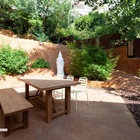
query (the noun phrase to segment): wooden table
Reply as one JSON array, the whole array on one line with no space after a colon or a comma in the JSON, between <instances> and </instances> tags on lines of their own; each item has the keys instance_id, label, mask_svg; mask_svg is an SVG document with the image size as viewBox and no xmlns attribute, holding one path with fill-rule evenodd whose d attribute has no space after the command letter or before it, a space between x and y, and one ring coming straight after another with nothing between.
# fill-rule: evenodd
<instances>
[{"instance_id":1,"label":"wooden table","mask_svg":"<svg viewBox=\"0 0 140 140\"><path fill-rule=\"evenodd\" d=\"M29 76L27 77L19 77L20 80L24 82L25 82L25 96L28 101L29 99L29 85L39 90L40 91L46 91L46 109L46 121L47 123L51 122L53 118L57 117L64 114L70 114L71 108L71 97L70 99L71 91L71 86L74 85L80 84L80 82L67 80L65 79L59 79L52 77L42 77L38 76L34 77ZM64 110L57 112L53 114L52 111L52 91L61 88L65 88L65 106Z\"/></svg>"}]
</instances>

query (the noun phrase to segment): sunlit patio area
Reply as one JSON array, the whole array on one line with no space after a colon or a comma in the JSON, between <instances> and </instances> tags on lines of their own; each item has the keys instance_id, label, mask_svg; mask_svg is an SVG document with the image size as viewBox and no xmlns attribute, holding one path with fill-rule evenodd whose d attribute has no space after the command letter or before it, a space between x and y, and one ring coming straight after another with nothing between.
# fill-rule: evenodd
<instances>
[{"instance_id":1,"label":"sunlit patio area","mask_svg":"<svg viewBox=\"0 0 140 140\"><path fill-rule=\"evenodd\" d=\"M133 118L131 113L127 108L122 98L114 93L110 94L107 90L99 88L97 89L88 89L89 100L89 104L88 106L85 94L78 94L78 108L76 112L75 107L75 101L72 95L71 98L71 113L68 115L63 115L56 118L50 123L45 123L45 109L39 101L34 98L30 99L30 103L34 106L29 112L29 127L26 129L19 129L12 131L11 135L5 137L3 132L0 133L0 140L13 140L17 139L24 140L26 139L31 140L84 140L122 140L133 140L131 139L140 140L140 131L138 126ZM63 99L59 98L55 98L55 104L58 110L62 108L63 103ZM24 87L19 87L14 89L25 97ZM0 127L4 126L3 125L3 121L1 118L0 123ZM2 117L2 113L0 109L0 117ZM20 114L16 116L20 120ZM33 94L36 91L32 91Z\"/></svg>"},{"instance_id":2,"label":"sunlit patio area","mask_svg":"<svg viewBox=\"0 0 140 140\"><path fill-rule=\"evenodd\" d=\"M140 48L140 0L89 0L21 0L0 0L0 140L140 140Z\"/></svg>"}]
</instances>

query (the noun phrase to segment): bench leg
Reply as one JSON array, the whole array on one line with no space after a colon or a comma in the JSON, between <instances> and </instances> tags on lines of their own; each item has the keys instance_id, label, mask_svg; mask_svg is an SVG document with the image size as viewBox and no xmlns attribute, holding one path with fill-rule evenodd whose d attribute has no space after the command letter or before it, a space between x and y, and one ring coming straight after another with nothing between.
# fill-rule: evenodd
<instances>
[{"instance_id":1,"label":"bench leg","mask_svg":"<svg viewBox=\"0 0 140 140\"><path fill-rule=\"evenodd\" d=\"M11 131L10 126L11 128L10 124L11 126L10 120L10 116L8 116L4 118L5 128L9 129L7 130L9 131L5 132L5 136L6 136L10 135Z\"/></svg>"},{"instance_id":2,"label":"bench leg","mask_svg":"<svg viewBox=\"0 0 140 140\"><path fill-rule=\"evenodd\" d=\"M23 126L24 130L26 128L28 128L28 111L24 111L23 114Z\"/></svg>"}]
</instances>

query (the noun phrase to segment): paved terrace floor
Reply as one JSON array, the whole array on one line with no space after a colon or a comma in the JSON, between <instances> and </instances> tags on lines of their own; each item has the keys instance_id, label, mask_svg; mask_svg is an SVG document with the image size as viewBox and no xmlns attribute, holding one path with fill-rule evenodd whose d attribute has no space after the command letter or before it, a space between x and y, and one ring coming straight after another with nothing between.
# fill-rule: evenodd
<instances>
[{"instance_id":1,"label":"paved terrace floor","mask_svg":"<svg viewBox=\"0 0 140 140\"><path fill-rule=\"evenodd\" d=\"M64 115L54 119L51 123L47 124L45 121L45 112L43 107L36 99L31 99L30 101L35 107L29 111L29 128L25 129L19 129L12 132L10 136L6 137L5 138L2 132L0 134L0 140L57 140L140 140L140 130L138 126L126 106L122 98L119 96L114 95L103 89L88 89L90 104L89 106L87 103L85 94L81 95L78 95L78 111L75 110L75 103L72 98L71 105L71 115ZM59 110L63 102L63 101L58 98L55 102ZM24 88L15 88L16 90L24 96ZM0 109L0 127L3 127L2 114Z\"/></svg>"}]
</instances>

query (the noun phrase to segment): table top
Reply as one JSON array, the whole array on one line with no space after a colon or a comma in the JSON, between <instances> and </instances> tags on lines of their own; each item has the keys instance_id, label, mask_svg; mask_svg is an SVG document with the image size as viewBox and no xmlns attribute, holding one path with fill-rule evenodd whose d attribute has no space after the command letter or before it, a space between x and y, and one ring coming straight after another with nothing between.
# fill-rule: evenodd
<instances>
[{"instance_id":1,"label":"table top","mask_svg":"<svg viewBox=\"0 0 140 140\"><path fill-rule=\"evenodd\" d=\"M27 84L32 86L40 90L51 90L63 88L75 85L80 84L80 82L67 80L66 79L62 79L54 77L50 77L38 76L25 76L23 77L18 77L19 79Z\"/></svg>"}]
</instances>

